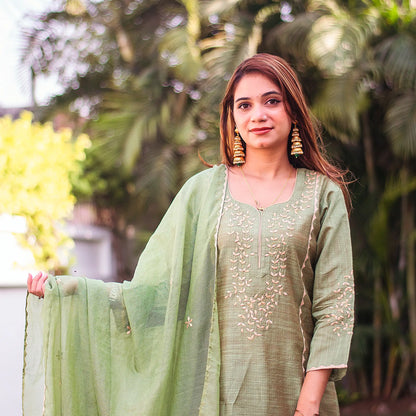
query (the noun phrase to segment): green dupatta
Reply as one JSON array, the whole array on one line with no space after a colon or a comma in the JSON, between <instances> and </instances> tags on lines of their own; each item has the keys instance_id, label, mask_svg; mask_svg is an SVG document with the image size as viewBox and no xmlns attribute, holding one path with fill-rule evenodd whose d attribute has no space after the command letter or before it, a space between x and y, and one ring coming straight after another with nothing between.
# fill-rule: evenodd
<instances>
[{"instance_id":1,"label":"green dupatta","mask_svg":"<svg viewBox=\"0 0 416 416\"><path fill-rule=\"evenodd\" d=\"M76 277L49 278L44 300L28 294L23 381L23 412L25 416L56 415L166 416L185 415L214 416L218 414L220 355L218 321L215 296L216 262L216 237L225 191L225 166L217 166L192 177L180 191L140 257L132 282L110 283Z\"/></svg>"}]
</instances>

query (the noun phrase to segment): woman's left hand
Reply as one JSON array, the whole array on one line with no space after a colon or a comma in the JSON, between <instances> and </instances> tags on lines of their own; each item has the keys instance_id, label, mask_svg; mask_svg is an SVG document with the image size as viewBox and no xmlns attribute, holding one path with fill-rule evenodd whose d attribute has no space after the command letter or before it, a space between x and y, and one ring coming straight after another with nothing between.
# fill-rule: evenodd
<instances>
[{"instance_id":1,"label":"woman's left hand","mask_svg":"<svg viewBox=\"0 0 416 416\"><path fill-rule=\"evenodd\" d=\"M302 386L295 413L295 416L312 416L319 415L319 411L320 403L328 382L332 369L321 369L317 370L311 370L307 372Z\"/></svg>"},{"instance_id":2,"label":"woman's left hand","mask_svg":"<svg viewBox=\"0 0 416 416\"><path fill-rule=\"evenodd\" d=\"M39 297L39 298L43 298L44 297L44 293L45 283L48 278L48 274L46 273L40 272L33 276L29 273L27 281L27 284L28 292L33 294Z\"/></svg>"}]
</instances>

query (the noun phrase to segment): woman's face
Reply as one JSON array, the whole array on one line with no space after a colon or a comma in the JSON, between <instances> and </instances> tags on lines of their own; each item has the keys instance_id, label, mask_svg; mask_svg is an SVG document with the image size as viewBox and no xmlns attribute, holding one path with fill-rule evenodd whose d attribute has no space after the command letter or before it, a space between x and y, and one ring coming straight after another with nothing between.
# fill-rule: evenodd
<instances>
[{"instance_id":1,"label":"woman's face","mask_svg":"<svg viewBox=\"0 0 416 416\"><path fill-rule=\"evenodd\" d=\"M290 116L287 112L283 102L283 98L280 89L275 84L262 74L258 73L250 73L243 76L237 85L235 91L233 109L234 120L242 138L246 144L246 152L250 152L251 149L266 149L273 151L284 148L286 151L287 145L287 141L290 133L292 121Z\"/></svg>"}]
</instances>

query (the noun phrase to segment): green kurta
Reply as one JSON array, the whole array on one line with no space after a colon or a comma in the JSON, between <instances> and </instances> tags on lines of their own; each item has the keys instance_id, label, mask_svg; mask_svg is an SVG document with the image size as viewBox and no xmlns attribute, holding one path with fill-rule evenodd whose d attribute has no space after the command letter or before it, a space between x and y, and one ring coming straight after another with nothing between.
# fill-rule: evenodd
<instances>
[{"instance_id":1,"label":"green kurta","mask_svg":"<svg viewBox=\"0 0 416 416\"><path fill-rule=\"evenodd\" d=\"M23 388L23 408L25 416L86 416L104 415L119 416L139 415L146 416L164 416L189 415L214 416L219 414L220 380L220 341L216 297L217 263L217 234L225 196L226 168L221 165L200 173L189 180L178 194L141 256L133 280L122 284L108 283L77 277L49 278L44 299L40 300L32 295L28 295ZM313 288L315 332L322 334L312 342L309 360L309 334L305 334L304 362L310 367L326 366L327 362L312 358L324 356L332 344L328 342L339 335L332 329L333 323L348 321L335 309L328 309L325 305L340 281L328 275L328 286L324 278L317 280ZM312 192L315 196L326 195L326 199L315 198L313 228L319 230L321 222L331 221L333 210L337 211L340 207L332 208L331 195L341 195L337 188L319 175L315 175L316 184ZM327 231L328 237L318 235L318 241L309 241L307 245L320 254L328 250L326 240L333 250L346 253L346 246L348 222L345 215L342 225L344 237L339 245ZM308 292L300 311L305 317L310 316L312 294ZM324 276L339 264L321 265L317 262L314 272ZM337 347L348 354L349 342L343 340ZM303 269L309 267L309 259L305 259ZM322 316L323 311L332 317L325 320ZM312 290L313 282L309 282L306 291ZM329 363L344 367L346 359L341 363ZM321 190L332 187L333 191L326 193ZM351 264L348 253L346 263Z\"/></svg>"},{"instance_id":2,"label":"green kurta","mask_svg":"<svg viewBox=\"0 0 416 416\"><path fill-rule=\"evenodd\" d=\"M292 415L295 410L305 371L314 368L333 368L332 380L340 378L345 373L353 324L353 282L348 222L342 192L328 180L314 172L298 169L295 188L290 199L286 202L273 205L261 211L249 205L234 200L227 189L218 240L219 253L218 272L218 303L221 346L221 414L244 416ZM333 381L328 384L320 411L320 415L338 415L339 410Z\"/></svg>"}]
</instances>

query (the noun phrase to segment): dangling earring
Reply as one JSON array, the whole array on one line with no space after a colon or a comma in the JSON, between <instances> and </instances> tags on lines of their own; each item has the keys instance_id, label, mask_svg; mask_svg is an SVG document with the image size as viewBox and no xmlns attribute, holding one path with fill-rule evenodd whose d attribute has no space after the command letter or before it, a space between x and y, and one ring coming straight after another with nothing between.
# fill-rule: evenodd
<instances>
[{"instance_id":1,"label":"dangling earring","mask_svg":"<svg viewBox=\"0 0 416 416\"><path fill-rule=\"evenodd\" d=\"M291 156L295 156L297 158L298 156L303 154L302 146L302 142L300 137L299 134L299 130L297 127L297 121L294 121L294 126L292 131L291 142L292 143L291 148Z\"/></svg>"},{"instance_id":2,"label":"dangling earring","mask_svg":"<svg viewBox=\"0 0 416 416\"><path fill-rule=\"evenodd\" d=\"M235 133L233 151L233 164L239 166L243 165L245 162L245 155L238 129L237 130L237 126L235 129Z\"/></svg>"}]
</instances>

